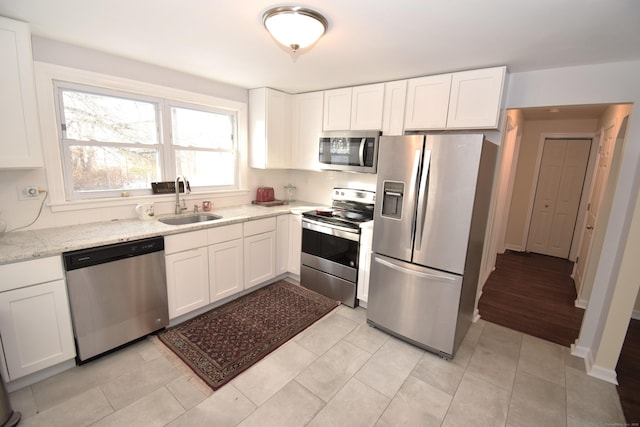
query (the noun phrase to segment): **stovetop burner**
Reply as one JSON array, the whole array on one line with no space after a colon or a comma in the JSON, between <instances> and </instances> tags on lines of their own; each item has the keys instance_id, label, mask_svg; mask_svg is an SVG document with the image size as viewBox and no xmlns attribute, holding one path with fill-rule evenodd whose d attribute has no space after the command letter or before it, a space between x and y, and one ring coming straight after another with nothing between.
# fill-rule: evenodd
<instances>
[{"instance_id":1,"label":"stovetop burner","mask_svg":"<svg viewBox=\"0 0 640 427\"><path fill-rule=\"evenodd\" d=\"M303 217L311 219L331 225L335 225L358 230L361 223L373 220L373 213L375 202L375 192L366 190L359 190L340 188L334 188L333 193L333 202L331 211L318 210L308 211L303 213Z\"/></svg>"}]
</instances>

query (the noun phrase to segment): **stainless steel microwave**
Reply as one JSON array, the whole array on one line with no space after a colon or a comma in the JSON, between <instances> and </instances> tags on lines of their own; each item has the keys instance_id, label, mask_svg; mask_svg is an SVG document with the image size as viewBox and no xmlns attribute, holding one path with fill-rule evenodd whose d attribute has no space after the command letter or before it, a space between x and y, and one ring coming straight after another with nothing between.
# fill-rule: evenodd
<instances>
[{"instance_id":1,"label":"stainless steel microwave","mask_svg":"<svg viewBox=\"0 0 640 427\"><path fill-rule=\"evenodd\" d=\"M321 169L346 171L368 173L376 173L377 169L377 160L380 131L335 131L321 134L319 140L319 160Z\"/></svg>"}]
</instances>

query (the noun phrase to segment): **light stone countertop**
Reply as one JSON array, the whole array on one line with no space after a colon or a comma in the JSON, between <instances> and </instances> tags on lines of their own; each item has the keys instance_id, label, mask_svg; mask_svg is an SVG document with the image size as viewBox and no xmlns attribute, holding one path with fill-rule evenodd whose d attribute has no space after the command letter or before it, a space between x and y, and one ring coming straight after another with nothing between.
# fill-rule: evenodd
<instances>
[{"instance_id":1,"label":"light stone countertop","mask_svg":"<svg viewBox=\"0 0 640 427\"><path fill-rule=\"evenodd\" d=\"M156 236L162 236L215 227L291 213L301 213L307 210L315 209L321 205L305 202L294 202L287 205L267 207L250 204L232 207L216 209L210 212L222 216L219 220L182 225L167 225L155 219L151 220L129 219L108 221L27 231L19 231L0 234L0 264L4 264L48 256L59 255L64 252ZM176 215L162 215L157 218L171 217Z\"/></svg>"}]
</instances>

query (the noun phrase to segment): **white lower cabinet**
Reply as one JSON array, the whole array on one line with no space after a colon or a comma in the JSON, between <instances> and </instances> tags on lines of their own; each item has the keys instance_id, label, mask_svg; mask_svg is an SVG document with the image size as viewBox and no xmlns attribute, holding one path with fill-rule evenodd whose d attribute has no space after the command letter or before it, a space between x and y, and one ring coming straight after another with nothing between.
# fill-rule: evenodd
<instances>
[{"instance_id":1,"label":"white lower cabinet","mask_svg":"<svg viewBox=\"0 0 640 427\"><path fill-rule=\"evenodd\" d=\"M243 276L243 242L241 238L209 246L208 250L209 260L209 275L210 293L211 303L235 294L244 289Z\"/></svg>"},{"instance_id":2,"label":"white lower cabinet","mask_svg":"<svg viewBox=\"0 0 640 427\"><path fill-rule=\"evenodd\" d=\"M256 286L268 280L273 279L276 275L276 218L272 217L247 222L243 224L244 246L244 267L245 289Z\"/></svg>"},{"instance_id":3,"label":"white lower cabinet","mask_svg":"<svg viewBox=\"0 0 640 427\"><path fill-rule=\"evenodd\" d=\"M209 259L206 247L201 247L167 255L165 257L167 277L167 288L169 311L169 318L172 319L188 313L198 308L206 306L210 302L209 289Z\"/></svg>"},{"instance_id":4,"label":"white lower cabinet","mask_svg":"<svg viewBox=\"0 0 640 427\"><path fill-rule=\"evenodd\" d=\"M278 216L167 236L165 238L165 255L169 309L169 318L173 319L261 284L289 271L293 254L290 249L290 232L296 233L301 240L300 216L286 214ZM299 242L293 246L297 248L297 271L293 273L299 274L299 255L300 246ZM294 228L291 227L289 217L299 218Z\"/></svg>"},{"instance_id":5,"label":"white lower cabinet","mask_svg":"<svg viewBox=\"0 0 640 427\"><path fill-rule=\"evenodd\" d=\"M75 358L75 349L65 280L60 257L56 256L0 266L0 332L4 357L3 372L8 382Z\"/></svg>"}]
</instances>

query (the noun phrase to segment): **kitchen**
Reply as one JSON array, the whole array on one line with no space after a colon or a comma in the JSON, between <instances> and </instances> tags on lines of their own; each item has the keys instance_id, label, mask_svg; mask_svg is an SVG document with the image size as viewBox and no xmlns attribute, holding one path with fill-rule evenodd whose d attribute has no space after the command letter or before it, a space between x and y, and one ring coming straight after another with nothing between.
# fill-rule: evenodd
<instances>
[{"instance_id":1,"label":"kitchen","mask_svg":"<svg viewBox=\"0 0 640 427\"><path fill-rule=\"evenodd\" d=\"M628 132L628 142L625 147L609 226L603 243L604 249L596 280L595 302L587 313L579 345L591 350L597 366L614 369L616 355L605 351L609 348L615 349L622 333L614 326L621 320L607 317L613 294L614 304L622 291L635 295L637 289L630 289L631 284L615 287L617 275L615 265L622 260L625 253L618 243L625 234L634 210L634 192L637 188L636 168L639 148L634 142L638 140L638 126L632 119ZM638 72L638 62L611 62L607 64L558 67L544 71L511 72L506 93L505 108L515 108L578 104L634 102L638 100L638 88L633 77ZM246 95L246 91L196 78L187 78L174 72L134 62L103 53L34 36L34 60L79 68L95 67L94 71L111 70L113 74L138 80L142 77L159 81L177 79L179 86L193 87L200 84L215 95L240 100ZM308 172L292 170L262 170L248 169L247 174L247 189L243 194L206 197L213 200L215 207L221 208L250 202L254 193L253 189L260 185L271 185L279 192L290 182L298 188L298 198L315 204L328 205L332 188L337 186L372 187L376 181L372 176L361 174L349 175L336 172ZM36 184L51 189L52 185L41 170L2 171L2 181L11 183L3 187L3 199L12 202L2 208L4 219L11 228L21 225L26 212L36 215L41 199L34 201L17 201L16 188ZM45 208L39 227L62 226L79 222L101 221L116 218L133 218L133 202L117 206L91 205L80 214L62 208L54 213ZM160 209L167 213L172 209L172 201L165 201ZM298 59L298 66L314 54L312 50ZM489 139L500 142L500 132L490 132ZM620 311L620 307L615 305L611 312ZM327 85L317 89L335 87ZM194 194L191 199L200 201Z\"/></svg>"}]
</instances>

